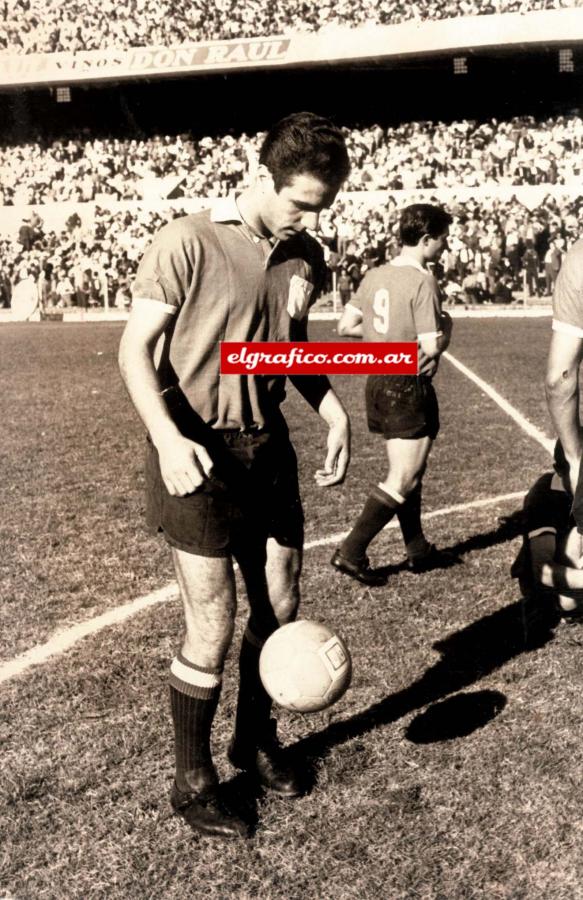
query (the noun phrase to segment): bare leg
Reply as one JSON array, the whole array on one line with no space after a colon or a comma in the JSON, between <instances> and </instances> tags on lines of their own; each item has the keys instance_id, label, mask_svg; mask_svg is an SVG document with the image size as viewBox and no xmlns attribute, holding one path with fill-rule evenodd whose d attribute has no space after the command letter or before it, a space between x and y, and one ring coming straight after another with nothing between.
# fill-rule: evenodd
<instances>
[{"instance_id":1,"label":"bare leg","mask_svg":"<svg viewBox=\"0 0 583 900\"><path fill-rule=\"evenodd\" d=\"M204 667L221 668L232 639L236 606L236 594L233 567L231 558L211 558L199 556L172 548L172 552L178 582L183 602L186 627L183 648L184 655L192 662Z\"/></svg>"},{"instance_id":2,"label":"bare leg","mask_svg":"<svg viewBox=\"0 0 583 900\"><path fill-rule=\"evenodd\" d=\"M429 436L415 439L405 439L397 438L385 441L389 467L387 477L379 486L388 493L405 498L416 488L423 476L432 444L432 440Z\"/></svg>"}]
</instances>

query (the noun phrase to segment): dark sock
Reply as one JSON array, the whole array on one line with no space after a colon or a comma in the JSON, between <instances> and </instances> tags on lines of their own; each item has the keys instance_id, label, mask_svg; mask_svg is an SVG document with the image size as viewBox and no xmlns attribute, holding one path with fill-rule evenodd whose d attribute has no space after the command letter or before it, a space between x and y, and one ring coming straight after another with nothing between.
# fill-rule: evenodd
<instances>
[{"instance_id":1,"label":"dark sock","mask_svg":"<svg viewBox=\"0 0 583 900\"><path fill-rule=\"evenodd\" d=\"M206 781L215 777L210 747L211 730L219 699L221 684L221 671L205 669L195 666L179 654L172 664L170 676L170 701L175 734L175 754L176 770L175 779L179 790L185 791L198 788L201 775L206 777Z\"/></svg>"},{"instance_id":2,"label":"dark sock","mask_svg":"<svg viewBox=\"0 0 583 900\"><path fill-rule=\"evenodd\" d=\"M264 688L259 675L259 658L263 642L258 639L247 628L242 641L239 662L239 669L240 677L235 726L235 733L237 742L249 746L259 746L262 740L269 732L272 701Z\"/></svg>"},{"instance_id":3,"label":"dark sock","mask_svg":"<svg viewBox=\"0 0 583 900\"><path fill-rule=\"evenodd\" d=\"M407 556L412 559L422 556L427 552L430 546L424 535L421 523L422 486L420 483L398 509L397 514L406 548Z\"/></svg>"},{"instance_id":4,"label":"dark sock","mask_svg":"<svg viewBox=\"0 0 583 900\"><path fill-rule=\"evenodd\" d=\"M363 510L349 534L342 544L340 550L343 556L352 561L359 562L366 554L367 547L373 539L393 517L401 505L397 500L380 488L375 486L366 501Z\"/></svg>"}]
</instances>

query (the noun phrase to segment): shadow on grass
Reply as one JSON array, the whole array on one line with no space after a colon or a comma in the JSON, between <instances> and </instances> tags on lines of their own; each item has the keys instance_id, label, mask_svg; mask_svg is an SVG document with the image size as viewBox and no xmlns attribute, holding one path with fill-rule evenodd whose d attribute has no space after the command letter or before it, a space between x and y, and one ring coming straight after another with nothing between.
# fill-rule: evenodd
<instances>
[{"instance_id":1,"label":"shadow on grass","mask_svg":"<svg viewBox=\"0 0 583 900\"><path fill-rule=\"evenodd\" d=\"M500 713L506 704L506 697L499 691L483 690L472 692L461 693L434 704L414 718L406 730L406 736L412 743L425 744L446 741L466 736L483 727Z\"/></svg>"},{"instance_id":2,"label":"shadow on grass","mask_svg":"<svg viewBox=\"0 0 583 900\"><path fill-rule=\"evenodd\" d=\"M454 559L451 563L437 566L434 568L450 568L464 562L461 558L466 554L474 551L486 549L513 540L522 534L522 511L518 510L517 512L499 519L498 527L487 532L474 534L468 538L453 545L440 548L453 555ZM407 569L407 562L405 559L398 563L376 568L375 572L389 577Z\"/></svg>"},{"instance_id":3,"label":"shadow on grass","mask_svg":"<svg viewBox=\"0 0 583 900\"><path fill-rule=\"evenodd\" d=\"M433 644L442 655L441 659L408 687L389 696L349 719L331 724L322 730L299 740L290 750L306 761L314 772L316 765L332 748L382 726L393 723L412 712L439 701L476 683L520 654L540 648L552 639L559 618L550 605L529 622L528 641L525 640L524 603L518 600ZM451 702L448 711L464 716L470 716L470 721L458 722L459 736L471 733L475 728L482 727L504 707L506 698L501 694L487 698L483 692L481 709L470 710L471 700L458 698L456 703Z\"/></svg>"},{"instance_id":4,"label":"shadow on grass","mask_svg":"<svg viewBox=\"0 0 583 900\"><path fill-rule=\"evenodd\" d=\"M296 760L306 779L305 793L309 793L315 785L318 763L333 747L398 720L409 713L441 700L473 684L521 653L544 645L552 636L556 624L551 615L537 618L536 627L529 630L529 643L525 643L524 608L519 600L434 644L434 648L442 654L442 658L414 683L345 721L331 724L323 730L300 740L286 750L290 761ZM486 724L504 708L507 700L502 693L490 691L482 691L453 697L417 717L410 725L407 736L418 743L450 739L467 735ZM249 824L254 833L258 820L258 803L263 795L251 778L241 774L224 784L225 798ZM466 540L445 549L456 556L497 545L513 539L521 533L520 520L517 514L501 519L498 527L488 532L474 535ZM404 562L377 570L390 575L407 568Z\"/></svg>"}]
</instances>

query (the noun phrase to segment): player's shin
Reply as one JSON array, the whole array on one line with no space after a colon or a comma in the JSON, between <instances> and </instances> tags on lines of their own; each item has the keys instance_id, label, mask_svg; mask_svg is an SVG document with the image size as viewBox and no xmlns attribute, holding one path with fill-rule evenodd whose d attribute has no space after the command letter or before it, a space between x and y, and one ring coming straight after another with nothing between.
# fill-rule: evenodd
<instances>
[{"instance_id":1,"label":"player's shin","mask_svg":"<svg viewBox=\"0 0 583 900\"><path fill-rule=\"evenodd\" d=\"M397 514L405 545L408 558L412 560L423 556L429 551L430 545L424 535L421 520L422 486L420 482L415 489L408 495L405 501L397 510Z\"/></svg>"},{"instance_id":2,"label":"player's shin","mask_svg":"<svg viewBox=\"0 0 583 900\"><path fill-rule=\"evenodd\" d=\"M259 659L263 643L248 627L243 638L240 657L240 682L234 738L229 749L229 759L235 767L245 770L261 787L266 788L282 796L293 797L302 794L305 788L305 775L279 745L276 735L276 723L271 717L272 701L262 685L259 673Z\"/></svg>"},{"instance_id":3,"label":"player's shin","mask_svg":"<svg viewBox=\"0 0 583 900\"><path fill-rule=\"evenodd\" d=\"M176 785L180 791L200 791L215 783L217 779L211 755L210 744L211 730L220 694L222 674L221 670L198 667L179 653L172 663L170 673L170 692L171 708L175 734Z\"/></svg>"},{"instance_id":4,"label":"player's shin","mask_svg":"<svg viewBox=\"0 0 583 900\"><path fill-rule=\"evenodd\" d=\"M374 538L388 523L398 511L403 502L403 498L399 496L394 496L385 491L379 486L375 486L367 499L360 515L349 534L341 546L340 551L343 557L354 562L362 560L366 555L367 547Z\"/></svg>"},{"instance_id":5,"label":"player's shin","mask_svg":"<svg viewBox=\"0 0 583 900\"><path fill-rule=\"evenodd\" d=\"M243 752L247 751L252 752L262 742L262 738L269 733L272 701L262 685L259 673L259 658L264 641L256 636L248 626L243 636L239 660L239 672L240 676L235 725L235 745Z\"/></svg>"}]
</instances>

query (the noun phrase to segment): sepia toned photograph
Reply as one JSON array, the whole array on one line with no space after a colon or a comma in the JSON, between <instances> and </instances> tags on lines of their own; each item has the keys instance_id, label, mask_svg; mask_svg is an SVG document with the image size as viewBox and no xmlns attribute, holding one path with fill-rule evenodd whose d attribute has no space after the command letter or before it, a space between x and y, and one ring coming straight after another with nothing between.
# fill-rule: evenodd
<instances>
[{"instance_id":1,"label":"sepia toned photograph","mask_svg":"<svg viewBox=\"0 0 583 900\"><path fill-rule=\"evenodd\" d=\"M580 366L583 359L583 4L578 0L287 0L111 1L90 8L81 0L6 0L0 10L0 730L0 900L583 900L580 695L583 684L583 429L580 411Z\"/></svg>"}]
</instances>

